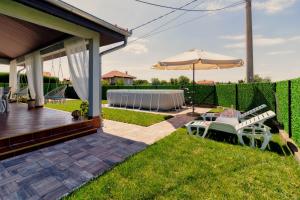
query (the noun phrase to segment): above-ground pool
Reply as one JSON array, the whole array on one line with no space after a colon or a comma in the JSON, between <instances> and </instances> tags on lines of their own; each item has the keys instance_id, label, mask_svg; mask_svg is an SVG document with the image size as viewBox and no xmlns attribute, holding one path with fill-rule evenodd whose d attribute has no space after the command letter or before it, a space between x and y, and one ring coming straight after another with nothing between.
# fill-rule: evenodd
<instances>
[{"instance_id":1,"label":"above-ground pool","mask_svg":"<svg viewBox=\"0 0 300 200\"><path fill-rule=\"evenodd\" d=\"M137 109L143 109L161 111L179 109L183 106L184 102L184 90L156 90L124 89L112 89L107 91L107 98L109 106L116 107L123 107Z\"/></svg>"}]
</instances>

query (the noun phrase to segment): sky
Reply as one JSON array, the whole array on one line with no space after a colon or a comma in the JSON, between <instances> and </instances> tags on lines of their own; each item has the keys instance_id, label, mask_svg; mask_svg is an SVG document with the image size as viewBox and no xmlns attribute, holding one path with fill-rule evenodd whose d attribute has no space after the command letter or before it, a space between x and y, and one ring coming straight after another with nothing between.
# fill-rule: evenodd
<instances>
[{"instance_id":1,"label":"sky","mask_svg":"<svg viewBox=\"0 0 300 200\"><path fill-rule=\"evenodd\" d=\"M126 48L102 57L102 74L113 70L126 71L139 79L146 79L157 78L167 80L184 75L192 78L192 71L157 71L150 68L159 61L182 52L195 48L235 57L245 59L245 5L219 12L210 13L177 11L162 19L134 31L129 41L135 40L161 26L161 32L128 44ZM253 0L253 23L254 45L254 73L263 76L268 76L274 81L300 77L300 61L299 57L300 49L300 0ZM131 0L84 0L63 0L66 2L111 23L130 30L135 27L170 11L170 9L154 7ZM220 82L234 81L245 79L246 71L245 66L241 68L222 70L196 71L196 80L212 80ZM199 0L185 8L198 9L211 9L223 7L238 0ZM176 7L180 7L192 0L146 0L150 2ZM66 58L62 58L63 76L68 78L69 76ZM53 61L54 73L58 73L59 58ZM43 71L51 71L52 62L45 62ZM7 67L2 67L2 71L7 71ZM170 24L165 25L170 20Z\"/></svg>"}]
</instances>

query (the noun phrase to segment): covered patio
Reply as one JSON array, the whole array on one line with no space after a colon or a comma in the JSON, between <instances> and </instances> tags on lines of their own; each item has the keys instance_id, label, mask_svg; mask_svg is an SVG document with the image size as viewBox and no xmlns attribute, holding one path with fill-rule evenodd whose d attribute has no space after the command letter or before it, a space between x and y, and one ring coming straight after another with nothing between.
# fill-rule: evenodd
<instances>
[{"instance_id":1,"label":"covered patio","mask_svg":"<svg viewBox=\"0 0 300 200\"><path fill-rule=\"evenodd\" d=\"M125 46L130 33L125 30L106 22L61 1L47 0L43 1L35 0L2 0L0 4L0 22L2 27L0 31L0 64L10 65L10 75L9 85L11 94L15 93L20 87L17 74L20 69L24 68L28 82L28 89L31 98L35 100L34 110L27 110L27 104L15 103L9 103L9 113L0 113L0 158L15 155L26 151L95 132L101 126L101 88L100 84L101 74L101 56ZM72 84L79 97L89 103L88 118L84 120L74 121L69 113L43 108L45 100L43 77L43 61L67 56L69 66L62 66L69 68ZM124 43L106 51L100 52L101 47L120 42Z\"/></svg>"}]
</instances>

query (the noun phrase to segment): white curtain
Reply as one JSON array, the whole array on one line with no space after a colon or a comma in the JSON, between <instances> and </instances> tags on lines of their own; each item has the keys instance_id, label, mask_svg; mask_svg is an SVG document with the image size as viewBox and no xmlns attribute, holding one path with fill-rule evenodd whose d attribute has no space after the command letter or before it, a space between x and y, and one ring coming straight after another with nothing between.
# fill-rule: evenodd
<instances>
[{"instance_id":1,"label":"white curtain","mask_svg":"<svg viewBox=\"0 0 300 200\"><path fill-rule=\"evenodd\" d=\"M17 88L17 64L16 60L12 60L10 63L9 80L9 87L11 88L11 92L13 93L16 92Z\"/></svg>"},{"instance_id":2,"label":"white curtain","mask_svg":"<svg viewBox=\"0 0 300 200\"><path fill-rule=\"evenodd\" d=\"M33 56L31 53L30 55L26 55L25 58L25 64L27 79L30 95L32 99L35 99L36 95L34 88L34 79L33 62Z\"/></svg>"},{"instance_id":3,"label":"white curtain","mask_svg":"<svg viewBox=\"0 0 300 200\"><path fill-rule=\"evenodd\" d=\"M33 53L34 79L34 88L36 96L35 98L35 102L36 106L43 106L44 104L44 87L43 82L44 84L43 77L43 64L41 56L39 51L37 51Z\"/></svg>"},{"instance_id":4,"label":"white curtain","mask_svg":"<svg viewBox=\"0 0 300 200\"><path fill-rule=\"evenodd\" d=\"M72 82L72 84L78 96L83 100L88 100L88 88L89 60L89 56L86 47L86 43L84 39L76 38L71 38L73 39L66 40L64 44L65 47L68 60L70 74L70 78Z\"/></svg>"},{"instance_id":5,"label":"white curtain","mask_svg":"<svg viewBox=\"0 0 300 200\"><path fill-rule=\"evenodd\" d=\"M35 102L36 106L43 106L44 104L44 100L43 81L43 72L42 59L39 51L38 51L26 56L25 57L25 62L26 72L30 94L33 99L35 99Z\"/></svg>"}]
</instances>

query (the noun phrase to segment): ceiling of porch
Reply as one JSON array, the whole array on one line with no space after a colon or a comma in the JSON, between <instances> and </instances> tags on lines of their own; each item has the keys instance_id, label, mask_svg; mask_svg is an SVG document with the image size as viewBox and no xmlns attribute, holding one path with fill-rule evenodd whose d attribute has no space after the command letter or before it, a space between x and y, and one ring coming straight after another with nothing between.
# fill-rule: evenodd
<instances>
[{"instance_id":1,"label":"ceiling of porch","mask_svg":"<svg viewBox=\"0 0 300 200\"><path fill-rule=\"evenodd\" d=\"M10 17L0 14L0 27L1 25L0 34L0 58L12 59L26 54L33 51L50 45L54 43L63 40L71 35L54 30L31 23L25 21Z\"/></svg>"}]
</instances>

